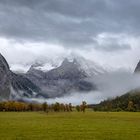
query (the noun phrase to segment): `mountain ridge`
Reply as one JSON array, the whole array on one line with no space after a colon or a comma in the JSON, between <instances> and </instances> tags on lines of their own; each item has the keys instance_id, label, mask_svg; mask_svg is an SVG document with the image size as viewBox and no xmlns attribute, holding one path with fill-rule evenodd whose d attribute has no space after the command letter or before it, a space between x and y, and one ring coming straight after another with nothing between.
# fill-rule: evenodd
<instances>
[{"instance_id":1,"label":"mountain ridge","mask_svg":"<svg viewBox=\"0 0 140 140\"><path fill-rule=\"evenodd\" d=\"M28 79L25 77L21 75L13 73L10 69L8 64L5 58L0 54L0 100L1 100L5 99L3 100L15 99L24 97L24 94L26 94L26 97L30 98L31 96L32 98L34 93L39 93L40 91L40 89ZM20 94L21 93L23 94Z\"/></svg>"},{"instance_id":2,"label":"mountain ridge","mask_svg":"<svg viewBox=\"0 0 140 140\"><path fill-rule=\"evenodd\" d=\"M66 57L59 66L44 72L44 71L35 68L41 66L40 64L36 64L31 66L27 73L23 73L21 74L12 72L10 69L8 64L5 58L0 54L0 70L1 68L0 79L1 82L0 87L0 99L7 99L5 100L12 99L33 98L53 98L63 96L72 92L79 92L95 90L96 86L92 83L88 81L89 76L86 72L81 66L79 62L75 59L72 60L74 61L69 61Z\"/></svg>"},{"instance_id":3,"label":"mountain ridge","mask_svg":"<svg viewBox=\"0 0 140 140\"><path fill-rule=\"evenodd\" d=\"M57 67L46 72L41 71L36 69L32 66L31 67L27 73L26 76L28 78L38 86L42 89L43 89L43 93L47 93L48 97L50 97L50 98L62 96L71 92L78 91L89 91L95 89L95 85L94 85L86 80L87 77L88 79L88 76L85 71L81 68L79 63L78 63L76 59L73 59L73 61L69 61L66 57L62 62L60 66Z\"/></svg>"}]
</instances>

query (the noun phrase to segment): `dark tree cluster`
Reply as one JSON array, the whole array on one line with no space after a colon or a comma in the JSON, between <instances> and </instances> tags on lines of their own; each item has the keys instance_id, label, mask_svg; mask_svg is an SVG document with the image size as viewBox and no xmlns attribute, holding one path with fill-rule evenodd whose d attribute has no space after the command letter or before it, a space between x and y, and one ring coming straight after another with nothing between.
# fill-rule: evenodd
<instances>
[{"instance_id":1,"label":"dark tree cluster","mask_svg":"<svg viewBox=\"0 0 140 140\"><path fill-rule=\"evenodd\" d=\"M96 111L127 111L136 112L140 111L140 94L139 92L136 92L132 93L128 93L119 97L117 97L114 99L109 99L104 101L97 105L93 105L93 109Z\"/></svg>"}]
</instances>

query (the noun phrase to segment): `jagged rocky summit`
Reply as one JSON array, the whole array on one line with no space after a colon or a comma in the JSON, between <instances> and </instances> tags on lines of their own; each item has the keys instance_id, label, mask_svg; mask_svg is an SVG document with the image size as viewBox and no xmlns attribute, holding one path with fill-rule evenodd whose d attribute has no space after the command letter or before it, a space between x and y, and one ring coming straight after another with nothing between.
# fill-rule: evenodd
<instances>
[{"instance_id":1,"label":"jagged rocky summit","mask_svg":"<svg viewBox=\"0 0 140 140\"><path fill-rule=\"evenodd\" d=\"M79 64L75 58L73 61L69 61L68 59L64 59L64 60L60 66L49 71L45 72L35 69L32 65L31 67L25 76L29 79L35 84L42 89L43 96L48 96L46 97L52 98L61 96L74 92L80 92L89 91L95 89L95 87L92 83L88 82L88 76L85 71L81 68Z\"/></svg>"},{"instance_id":2,"label":"jagged rocky summit","mask_svg":"<svg viewBox=\"0 0 140 140\"><path fill-rule=\"evenodd\" d=\"M69 61L67 58L62 62L60 66L57 67L47 71L43 71L39 69L36 68L37 64L31 66L27 73L23 74L18 74L11 71L7 62L4 57L0 54L0 100L10 100L8 99L17 100L26 99L37 98L35 99L42 98L53 98L62 96L77 92L81 93L82 92L86 92L97 89L96 88L96 86L88 79L90 79L90 75L88 70L90 65L83 67L80 62L76 60L78 59L73 59L73 61ZM94 71L96 73L99 71L91 69L90 71ZM83 61L85 65L85 62Z\"/></svg>"}]
</instances>

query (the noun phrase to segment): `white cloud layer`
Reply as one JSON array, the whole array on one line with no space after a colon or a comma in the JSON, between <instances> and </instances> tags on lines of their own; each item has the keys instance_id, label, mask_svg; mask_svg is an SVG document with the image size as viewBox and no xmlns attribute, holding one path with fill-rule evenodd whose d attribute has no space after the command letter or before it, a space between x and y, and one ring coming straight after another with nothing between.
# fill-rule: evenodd
<instances>
[{"instance_id":1,"label":"white cloud layer","mask_svg":"<svg viewBox=\"0 0 140 140\"><path fill-rule=\"evenodd\" d=\"M119 34L115 34L103 33L94 38L95 41L96 39L96 43L95 43L90 46L85 47L81 49L82 48L73 48L75 47L68 48L58 43L52 44L44 42L29 42L27 41L21 42L14 40L4 38L0 38L0 51L5 57L9 63L12 70L16 71L19 70L27 71L31 64L35 63L37 61L42 61L46 63L53 63L54 65L60 63L65 57L69 57L71 55L79 55L84 57L99 64L105 68L106 69L110 71L110 70L125 69L129 71L133 71L136 65L140 58L140 46L139 48L140 41L140 37L135 38L131 36ZM113 51L113 45L115 45L116 44L120 44L124 45L125 43L126 48Z\"/></svg>"}]
</instances>

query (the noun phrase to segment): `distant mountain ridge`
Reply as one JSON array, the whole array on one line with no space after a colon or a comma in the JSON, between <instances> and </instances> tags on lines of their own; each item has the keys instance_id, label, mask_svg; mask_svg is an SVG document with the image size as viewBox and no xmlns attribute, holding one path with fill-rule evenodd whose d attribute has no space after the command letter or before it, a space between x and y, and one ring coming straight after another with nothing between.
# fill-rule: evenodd
<instances>
[{"instance_id":1,"label":"distant mountain ridge","mask_svg":"<svg viewBox=\"0 0 140 140\"><path fill-rule=\"evenodd\" d=\"M29 79L35 84L41 88L44 94L43 96L46 96L51 98L56 97L62 96L66 94L68 94L75 91L77 92L90 91L95 89L95 85L94 85L87 80L88 76L86 72L82 69L76 59L73 59L73 61L70 61L66 58L61 64L60 66L51 70L47 72L44 72L35 68L32 65L31 67L25 76Z\"/></svg>"},{"instance_id":2,"label":"distant mountain ridge","mask_svg":"<svg viewBox=\"0 0 140 140\"><path fill-rule=\"evenodd\" d=\"M53 68L52 66L51 69L47 71L43 71L43 70L39 68L43 65L37 64L37 63L31 66L27 73L20 74L15 73L11 71L7 62L4 57L0 54L0 99L12 99L33 98L53 98L63 96L67 94L69 94L73 92L84 92L94 90L98 88L95 85L89 81L90 76L91 78L90 72L87 72L89 67L91 67L89 70L95 72L94 74L98 73L98 71L94 69L93 71L91 64L91 63L88 64L86 60L80 59L74 59L72 60L64 59L60 66ZM83 62L83 64L80 63ZM97 68L100 69L100 67Z\"/></svg>"}]
</instances>

